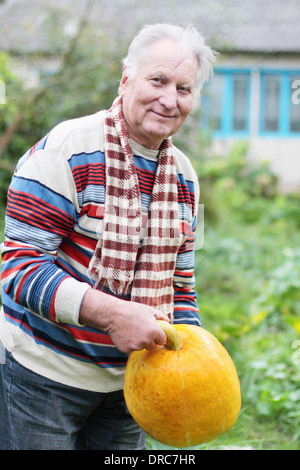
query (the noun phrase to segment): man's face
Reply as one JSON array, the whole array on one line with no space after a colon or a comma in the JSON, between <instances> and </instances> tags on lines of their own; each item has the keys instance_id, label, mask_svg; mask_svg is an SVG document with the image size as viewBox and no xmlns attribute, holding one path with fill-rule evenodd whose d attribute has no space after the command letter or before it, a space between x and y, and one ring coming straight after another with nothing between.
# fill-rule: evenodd
<instances>
[{"instance_id":1,"label":"man's face","mask_svg":"<svg viewBox=\"0 0 300 470\"><path fill-rule=\"evenodd\" d=\"M181 44L168 39L154 41L147 49L145 60L141 63L138 73L131 82L126 74L126 66L124 69L120 86L120 93L123 98L123 111L129 137L145 147L152 149L158 149L164 139L176 133L184 123L193 107L195 83L198 66L196 58Z\"/></svg>"}]
</instances>

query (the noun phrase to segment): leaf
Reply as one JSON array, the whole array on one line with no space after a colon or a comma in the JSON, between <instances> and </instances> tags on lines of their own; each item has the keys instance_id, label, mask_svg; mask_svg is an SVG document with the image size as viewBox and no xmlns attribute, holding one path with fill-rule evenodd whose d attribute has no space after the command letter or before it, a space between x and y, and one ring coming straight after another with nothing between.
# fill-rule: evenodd
<instances>
[{"instance_id":1,"label":"leaf","mask_svg":"<svg viewBox=\"0 0 300 470\"><path fill-rule=\"evenodd\" d=\"M299 318L295 316L286 316L285 319L286 322L294 329L297 334L300 334L300 318Z\"/></svg>"}]
</instances>

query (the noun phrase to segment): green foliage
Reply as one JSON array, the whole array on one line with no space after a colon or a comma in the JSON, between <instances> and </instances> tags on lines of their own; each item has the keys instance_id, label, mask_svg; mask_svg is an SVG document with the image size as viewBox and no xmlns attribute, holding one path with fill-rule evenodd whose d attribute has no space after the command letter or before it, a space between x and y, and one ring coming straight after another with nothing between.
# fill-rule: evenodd
<instances>
[{"instance_id":1,"label":"green foliage","mask_svg":"<svg viewBox=\"0 0 300 470\"><path fill-rule=\"evenodd\" d=\"M110 106L113 100L117 96L119 83L121 75L121 58L125 53L124 49L125 45L119 40L112 41L100 31L87 25L83 22L77 35L68 41L62 36L59 19L56 12L51 10L48 23L49 35L53 40L49 42L52 46L47 57L26 55L22 56L22 64L26 66L28 70L35 68L39 78L39 85L34 88L28 87L27 78L16 75L14 61L8 54L0 53L0 79L4 81L6 86L6 103L1 106L0 125L0 200L4 205L8 185L14 168L19 158L61 121L95 113ZM44 68L34 64L55 64Z\"/></svg>"},{"instance_id":2,"label":"green foliage","mask_svg":"<svg viewBox=\"0 0 300 470\"><path fill-rule=\"evenodd\" d=\"M295 346L300 333L300 255L298 239L299 221L299 195L278 195L275 177L266 164L250 167L246 163L246 148L241 143L234 150L234 156L220 163L219 159L209 164L200 180L210 181L210 204L213 204L214 218L206 220L206 228L204 248L196 254L196 272L199 303L203 325L214 333L228 349L236 365L241 381L243 404L241 415L233 431L208 446L209 448L220 445L249 445L255 448L272 449L299 448L300 426L300 399L299 386L300 372L299 361L295 361Z\"/></svg>"},{"instance_id":3,"label":"green foliage","mask_svg":"<svg viewBox=\"0 0 300 470\"><path fill-rule=\"evenodd\" d=\"M203 327L211 331L226 347L236 366L241 383L242 399L242 409L236 425L226 434L209 443L199 446L198 450L213 449L299 449L300 429L300 394L299 390L300 370L300 271L299 228L299 198L298 194L284 195L277 192L276 178L265 163L250 166L247 160L247 144L239 142L228 157L202 158L195 162L201 184L201 201L205 207L205 238L203 248L196 252L196 265L195 270L198 301ZM166 449L160 444L149 438L148 449Z\"/></svg>"},{"instance_id":4,"label":"green foliage","mask_svg":"<svg viewBox=\"0 0 300 470\"><path fill-rule=\"evenodd\" d=\"M13 125L14 119L18 112L18 109L24 93L20 80L18 79L13 71L12 61L9 55L1 51L0 52L0 80L4 82L5 86L5 103L0 105L0 137L3 135L6 129ZM0 170L0 203L5 204L7 188L10 181L15 161L13 157L11 160L6 148L5 148L2 156ZM19 136L15 136L10 147L13 154L16 152L22 151L22 140Z\"/></svg>"}]
</instances>

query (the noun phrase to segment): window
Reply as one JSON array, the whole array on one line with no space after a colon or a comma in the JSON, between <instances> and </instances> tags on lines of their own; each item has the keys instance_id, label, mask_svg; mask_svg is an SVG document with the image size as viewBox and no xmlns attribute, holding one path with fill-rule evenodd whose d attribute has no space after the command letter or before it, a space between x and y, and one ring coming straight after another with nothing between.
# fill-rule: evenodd
<instances>
[{"instance_id":1,"label":"window","mask_svg":"<svg viewBox=\"0 0 300 470\"><path fill-rule=\"evenodd\" d=\"M221 130L222 124L222 119L223 97L223 87L224 83L223 76L219 74L215 74L215 75L211 81L208 94L209 98L209 102L207 103L209 108L208 114L211 128L217 131Z\"/></svg>"},{"instance_id":2,"label":"window","mask_svg":"<svg viewBox=\"0 0 300 470\"><path fill-rule=\"evenodd\" d=\"M278 132L279 128L280 104L280 77L271 75L265 77L264 103L263 116L263 131Z\"/></svg>"},{"instance_id":3,"label":"window","mask_svg":"<svg viewBox=\"0 0 300 470\"><path fill-rule=\"evenodd\" d=\"M248 87L249 87L247 75L236 75L233 79L233 106L232 127L233 131L246 131L248 126Z\"/></svg>"},{"instance_id":4,"label":"window","mask_svg":"<svg viewBox=\"0 0 300 470\"><path fill-rule=\"evenodd\" d=\"M254 66L253 70L241 70L222 67L215 70L215 74L209 82L204 95L202 106L202 124L212 132L215 138L237 137L248 138L250 134L262 137L300 137L300 70L268 70ZM251 130L250 127L250 115L251 117Z\"/></svg>"},{"instance_id":5,"label":"window","mask_svg":"<svg viewBox=\"0 0 300 470\"><path fill-rule=\"evenodd\" d=\"M247 136L249 132L249 106L250 84L250 73L246 73L227 71L222 72L216 71L214 77L210 80L206 98L204 101L205 117L208 122L209 128L213 130L216 136L224 136L232 134L238 136Z\"/></svg>"},{"instance_id":6,"label":"window","mask_svg":"<svg viewBox=\"0 0 300 470\"><path fill-rule=\"evenodd\" d=\"M261 73L261 98L260 121L260 135L292 136L300 133L300 105L293 100L293 94L295 91L293 88L293 83L300 79L300 74L292 74L288 72L268 72L266 71Z\"/></svg>"}]
</instances>

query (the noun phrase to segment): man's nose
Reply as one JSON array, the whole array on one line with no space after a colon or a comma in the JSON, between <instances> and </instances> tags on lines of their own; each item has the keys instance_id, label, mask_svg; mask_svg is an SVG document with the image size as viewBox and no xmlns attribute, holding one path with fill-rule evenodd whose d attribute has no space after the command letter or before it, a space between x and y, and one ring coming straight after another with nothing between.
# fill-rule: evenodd
<instances>
[{"instance_id":1,"label":"man's nose","mask_svg":"<svg viewBox=\"0 0 300 470\"><path fill-rule=\"evenodd\" d=\"M177 91L176 87L171 86L167 86L164 90L160 98L160 104L164 106L166 109L171 110L176 108L177 106Z\"/></svg>"}]
</instances>

